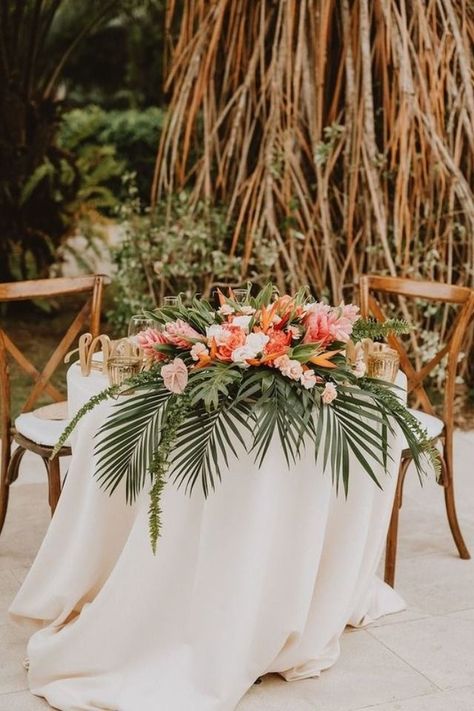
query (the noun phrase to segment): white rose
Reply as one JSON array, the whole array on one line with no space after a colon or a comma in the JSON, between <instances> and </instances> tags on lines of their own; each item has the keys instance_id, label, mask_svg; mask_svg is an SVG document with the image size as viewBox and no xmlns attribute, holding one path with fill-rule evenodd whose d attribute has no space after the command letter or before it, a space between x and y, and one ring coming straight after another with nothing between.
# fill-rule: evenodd
<instances>
[{"instance_id":1,"label":"white rose","mask_svg":"<svg viewBox=\"0 0 474 711\"><path fill-rule=\"evenodd\" d=\"M253 306L246 305L241 307L241 312L246 315L253 315L255 312L255 308L251 307Z\"/></svg>"},{"instance_id":2,"label":"white rose","mask_svg":"<svg viewBox=\"0 0 474 711\"><path fill-rule=\"evenodd\" d=\"M252 317L249 315L240 315L242 316L237 316L233 318L232 323L232 325L237 326L245 330L248 330L248 327Z\"/></svg>"},{"instance_id":3,"label":"white rose","mask_svg":"<svg viewBox=\"0 0 474 711\"><path fill-rule=\"evenodd\" d=\"M263 333L252 333L246 336L246 344L256 355L262 351L269 340L269 336Z\"/></svg>"},{"instance_id":4,"label":"white rose","mask_svg":"<svg viewBox=\"0 0 474 711\"><path fill-rule=\"evenodd\" d=\"M247 346L246 345L235 348L231 355L232 361L240 365L249 366L246 362L247 360L255 357L254 351Z\"/></svg>"},{"instance_id":5,"label":"white rose","mask_svg":"<svg viewBox=\"0 0 474 711\"><path fill-rule=\"evenodd\" d=\"M216 324L206 328L206 333L209 344L213 338L218 346L225 345L230 335L230 331L226 330L220 325Z\"/></svg>"}]
</instances>

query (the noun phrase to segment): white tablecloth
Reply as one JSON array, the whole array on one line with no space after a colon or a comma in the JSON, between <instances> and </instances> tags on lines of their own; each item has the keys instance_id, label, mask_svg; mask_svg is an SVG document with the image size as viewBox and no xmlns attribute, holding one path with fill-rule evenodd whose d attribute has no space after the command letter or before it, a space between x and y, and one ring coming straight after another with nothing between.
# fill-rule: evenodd
<instances>
[{"instance_id":1,"label":"white tablecloth","mask_svg":"<svg viewBox=\"0 0 474 711\"><path fill-rule=\"evenodd\" d=\"M232 711L257 677L267 672L280 672L288 681L317 675L335 662L339 654L339 639L346 625L361 625L380 615L404 609L403 600L374 575L384 544L396 484L401 438L392 441L390 473L374 470L384 486L380 492L352 456L348 499L336 495L328 472L323 474L311 451L289 472L277 441L273 443L260 470L245 456L222 472L222 483L206 501L197 487L191 497L168 484L163 499L163 531L155 558L148 539L148 494L146 490L134 506L126 506L123 490L109 497L94 479L93 437L112 406L106 402L89 414L78 426L68 477L57 509L37 557L10 610L14 619L38 626L26 651L30 659L29 684L33 693L45 697L54 708L70 711ZM77 366L72 366L67 377L72 411L105 385L104 379L98 374L83 379Z\"/></svg>"}]
</instances>

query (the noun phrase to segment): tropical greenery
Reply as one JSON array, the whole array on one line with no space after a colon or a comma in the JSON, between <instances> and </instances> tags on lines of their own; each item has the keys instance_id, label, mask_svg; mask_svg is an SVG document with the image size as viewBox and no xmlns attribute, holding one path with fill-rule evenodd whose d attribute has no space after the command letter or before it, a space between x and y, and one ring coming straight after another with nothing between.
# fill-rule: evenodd
<instances>
[{"instance_id":1,"label":"tropical greenery","mask_svg":"<svg viewBox=\"0 0 474 711\"><path fill-rule=\"evenodd\" d=\"M155 107L140 109L112 110L106 111L98 106L91 105L71 110L64 114L58 133L58 145L73 158L81 181L81 187L89 185L96 186L108 196L104 206L100 205L110 215L121 202L127 199L127 191L122 180L122 175L133 173L140 198L145 203L149 201L149 194L154 168L154 153L159 140L165 114L162 109ZM85 198L90 199L87 193Z\"/></svg>"},{"instance_id":2,"label":"tropical greenery","mask_svg":"<svg viewBox=\"0 0 474 711\"><path fill-rule=\"evenodd\" d=\"M65 229L56 205L73 195L74 181L70 179L68 188L57 192L58 181L65 186L61 176L66 172L71 173L70 158L54 143L61 107L59 88L65 64L80 42L116 10L116 1L100 2L96 0L74 3L69 0L46 2L42 0L8 0L2 4L0 30L0 227L2 237L0 244L0 279L20 278L40 272L54 259L55 245ZM68 10L69 33L67 42L59 42L55 31L58 24L64 19Z\"/></svg>"},{"instance_id":3,"label":"tropical greenery","mask_svg":"<svg viewBox=\"0 0 474 711\"><path fill-rule=\"evenodd\" d=\"M105 37L121 38L121 64L117 60L117 45L109 58L116 63L112 74L119 83L128 82L129 94L136 98L127 105L140 106L139 90L132 91L133 85L144 81L138 68L142 62L153 63L149 50L154 37L148 32L148 50L139 58L140 33L153 22L164 31L163 3L159 0L85 0L79 3L72 0L6 0L2 5L0 20L0 215L0 281L47 275L48 266L54 261L58 244L75 225L84 205L107 212L121 197L120 173L130 168L130 161L134 155L133 169L137 171L139 188L148 197L161 118L160 109L152 108L140 113L131 111L108 116L98 115L100 110L88 109L81 115L64 113L75 99L70 85L80 68L92 70L96 77L107 70L98 56L99 48L106 49ZM155 45L154 58L159 57L157 76L162 76L163 47ZM85 129L86 124L95 126L97 136L77 136L77 129ZM86 53L73 64L82 47ZM84 85L82 89L84 98L89 98Z\"/></svg>"},{"instance_id":4,"label":"tropical greenery","mask_svg":"<svg viewBox=\"0 0 474 711\"><path fill-rule=\"evenodd\" d=\"M97 447L98 463L96 474L103 487L112 494L123 481L128 502L134 501L150 477L150 535L155 549L160 527L160 495L169 471L171 481L191 492L199 482L206 496L214 489L231 457L247 451L261 466L274 437L278 437L285 460L290 467L308 446L313 448L324 469L329 468L337 490L341 486L347 495L349 483L349 453L353 454L376 485L383 486L372 471L375 463L386 469L390 454L387 439L397 423L405 436L420 475L425 454L438 469L437 453L422 427L401 402L395 385L360 376L346 359L342 340L352 334L355 340L366 336L368 328L374 338L390 332L406 332L406 323L363 324L353 306L335 309L313 302L304 288L293 297L275 298L274 288L269 284L253 297L248 289L244 300L220 296L221 307L217 311L205 300L194 297L188 306L180 297L176 306L164 307L152 313L160 329L144 333L139 343L151 361L151 367L124 384L133 394L119 401L100 430ZM80 418L98 403L125 390L116 385L96 396L79 411L63 434L55 450L61 446Z\"/></svg>"}]
</instances>

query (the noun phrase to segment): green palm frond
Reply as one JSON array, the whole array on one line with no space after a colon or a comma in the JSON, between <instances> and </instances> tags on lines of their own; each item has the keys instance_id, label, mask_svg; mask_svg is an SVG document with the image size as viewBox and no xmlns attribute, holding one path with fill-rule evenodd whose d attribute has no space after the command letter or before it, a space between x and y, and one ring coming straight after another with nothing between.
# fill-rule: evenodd
<instances>
[{"instance_id":1,"label":"green palm frond","mask_svg":"<svg viewBox=\"0 0 474 711\"><path fill-rule=\"evenodd\" d=\"M160 437L160 429L163 425L166 413L166 406L172 394L161 385L155 388L130 397L116 404L112 412L97 434L99 441L94 450L99 457L96 472L97 479L105 490L113 493L124 477L125 479L127 502L133 502L144 486L154 453L158 446Z\"/></svg>"},{"instance_id":2,"label":"green palm frond","mask_svg":"<svg viewBox=\"0 0 474 711\"><path fill-rule=\"evenodd\" d=\"M240 383L242 379L242 372L226 363L217 363L205 368L193 371L190 378L188 389L190 400L192 405L196 405L200 402L203 402L206 409L209 410L218 408L221 399L229 397L231 388L236 388Z\"/></svg>"},{"instance_id":3,"label":"green palm frond","mask_svg":"<svg viewBox=\"0 0 474 711\"><path fill-rule=\"evenodd\" d=\"M304 392L303 388L299 390L282 376L276 374L271 376L267 386L254 408L256 425L252 450L255 454L255 460L260 467L276 430L277 431L286 461L288 466L299 458L306 434L314 437L314 431L311 408L305 407ZM251 383L248 392L253 390L258 384L250 378Z\"/></svg>"},{"instance_id":4,"label":"green palm frond","mask_svg":"<svg viewBox=\"0 0 474 711\"><path fill-rule=\"evenodd\" d=\"M252 431L249 421L252 412L246 403L236 403L228 398L219 403L218 407L210 411L201 405L193 410L178 430L174 457L171 472L173 480L180 486L184 485L187 492L191 492L199 479L206 497L215 488L215 481L221 479L221 465L229 466L228 453L238 457L237 446L247 449L242 431Z\"/></svg>"}]
</instances>

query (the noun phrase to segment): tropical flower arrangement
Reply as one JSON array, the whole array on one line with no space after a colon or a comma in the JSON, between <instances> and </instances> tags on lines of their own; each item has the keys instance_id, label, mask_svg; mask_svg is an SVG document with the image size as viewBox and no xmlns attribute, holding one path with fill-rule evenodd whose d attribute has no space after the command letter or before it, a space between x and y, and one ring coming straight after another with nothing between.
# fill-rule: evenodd
<instances>
[{"instance_id":1,"label":"tropical flower arrangement","mask_svg":"<svg viewBox=\"0 0 474 711\"><path fill-rule=\"evenodd\" d=\"M137 337L148 367L121 386L111 386L92 398L75 416L57 444L58 450L84 414L103 400L128 393L128 397L120 399L99 432L96 447L98 457L97 476L102 486L112 494L124 479L128 502L133 502L150 477L150 534L154 551L160 531L160 496L167 477L190 492L199 481L206 496L214 488L231 456L238 457L238 448L252 453L260 466L274 435L278 436L287 465L297 460L304 448L311 446L331 473L337 490L341 481L346 495L349 482L349 452L355 456L369 476L381 487L373 472L374 462L386 467L389 457L388 434L398 423L405 436L419 474L423 471L424 454L437 468L437 455L425 432L400 399L395 385L366 377L362 357L349 361L346 352L350 341L353 353L361 352L354 344L367 337L374 338L407 331L406 323L393 320L381 324L361 319L356 306L342 304L336 307L312 300L304 288L293 296L279 296L271 284L252 297L250 284L244 299L235 300L232 290L227 297L219 291L219 308L214 308L208 301L194 298L189 306L179 297L177 305L164 307L148 314L156 321L156 328L147 329Z\"/></svg>"}]
</instances>

